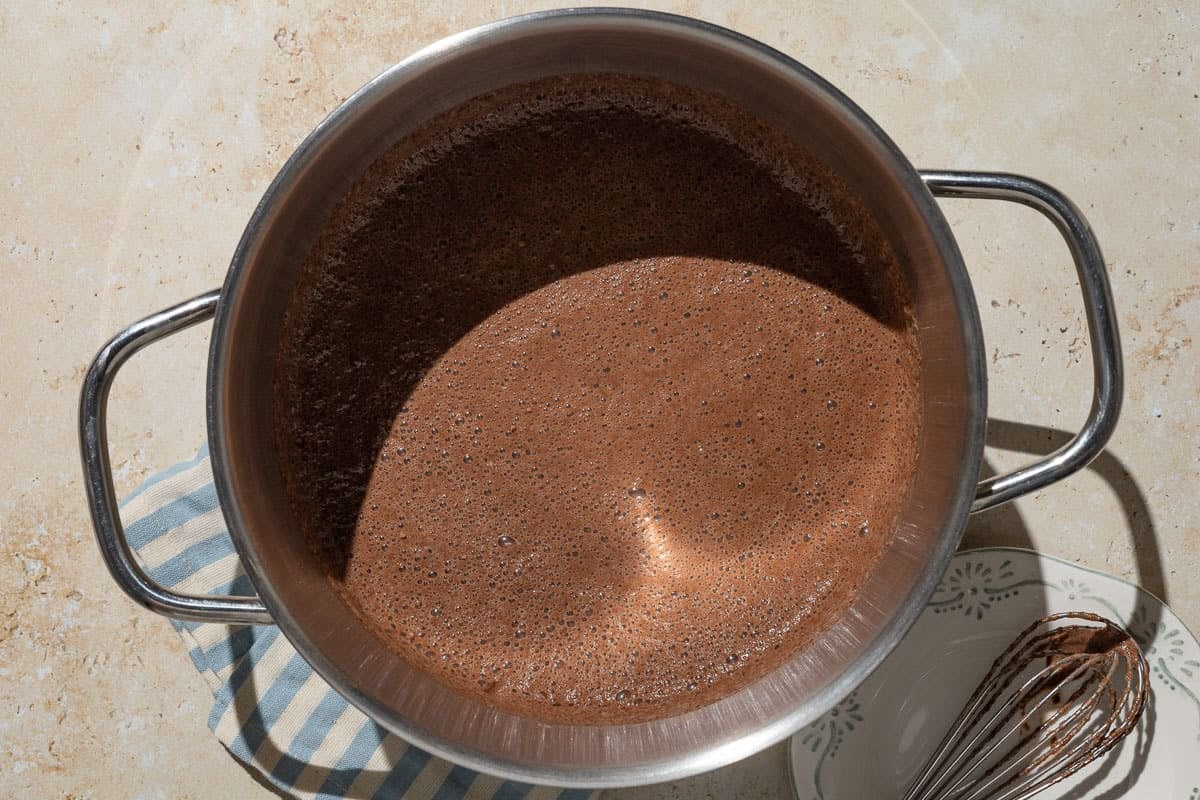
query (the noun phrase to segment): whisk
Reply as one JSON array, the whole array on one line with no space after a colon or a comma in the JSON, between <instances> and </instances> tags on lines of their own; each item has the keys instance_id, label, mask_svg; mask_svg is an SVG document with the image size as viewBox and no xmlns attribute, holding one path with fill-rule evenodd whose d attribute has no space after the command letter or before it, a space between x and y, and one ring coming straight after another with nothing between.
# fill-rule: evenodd
<instances>
[{"instance_id":1,"label":"whisk","mask_svg":"<svg viewBox=\"0 0 1200 800\"><path fill-rule=\"evenodd\" d=\"M1022 800L1069 776L1106 753L1134 729L1143 710L1149 688L1149 668L1139 648L1127 632L1100 615L1082 612L1049 615L1026 628L994 663L902 800Z\"/></svg>"}]
</instances>

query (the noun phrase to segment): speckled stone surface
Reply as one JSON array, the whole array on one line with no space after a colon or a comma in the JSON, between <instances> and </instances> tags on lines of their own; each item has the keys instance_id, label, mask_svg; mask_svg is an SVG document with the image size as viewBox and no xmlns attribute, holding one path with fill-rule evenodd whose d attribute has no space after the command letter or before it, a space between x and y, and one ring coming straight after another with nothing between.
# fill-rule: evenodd
<instances>
[{"instance_id":1,"label":"speckled stone surface","mask_svg":"<svg viewBox=\"0 0 1200 800\"><path fill-rule=\"evenodd\" d=\"M481 2L356 4L356 8L276 3L123 4L93 0L62 6L22 3L0 5L0 531L0 781L6 795L26 797L162 798L271 796L226 754L205 726L210 697L169 625L121 596L100 561L85 511L75 427L79 385L87 362L107 337L132 320L219 284L242 229L265 186L300 139L347 95L382 69L437 37L536 6ZM930 2L803 4L767 0L743 6L706 1L654 4L735 28L799 58L854 98L920 167L1014 170L1046 180L1071 196L1089 216L1107 256L1123 335L1128 387L1122 421L1109 449L1091 468L1066 482L972 520L966 543L1027 545L1134 580L1165 598L1194 631L1200 628L1200 501L1194 487L1200 470L1200 375L1194 342L1200 335L1200 74L1200 14L1194 5ZM989 468L1008 469L1063 441L1086 417L1092 376L1083 314L1066 251L1049 224L1028 209L955 200L944 205L970 269L982 313L991 381ZM116 481L122 494L159 469L191 455L204 437L203 390L207 333L196 329L140 354L120 376L110 408ZM778 746L737 766L676 784L612 793L638 798L789 797L784 752Z\"/></svg>"}]
</instances>

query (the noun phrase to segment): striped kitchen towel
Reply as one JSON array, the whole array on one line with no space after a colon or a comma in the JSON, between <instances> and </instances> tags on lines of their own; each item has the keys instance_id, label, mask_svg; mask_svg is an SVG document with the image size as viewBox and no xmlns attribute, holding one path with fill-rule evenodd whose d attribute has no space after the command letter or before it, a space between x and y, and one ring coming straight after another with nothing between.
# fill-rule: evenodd
<instances>
[{"instance_id":1,"label":"striped kitchen towel","mask_svg":"<svg viewBox=\"0 0 1200 800\"><path fill-rule=\"evenodd\" d=\"M593 797L593 791L536 787L481 774L431 756L383 729L350 704L316 674L275 627L171 621L189 648L191 660L212 689L214 700L208 726L233 755L280 790L300 798L403 798L407 800L470 798L505 800L580 800ZM254 588L242 570L218 504L207 451L206 447L193 459L151 478L121 504L127 537L144 567L157 582L184 593L250 595Z\"/></svg>"}]
</instances>

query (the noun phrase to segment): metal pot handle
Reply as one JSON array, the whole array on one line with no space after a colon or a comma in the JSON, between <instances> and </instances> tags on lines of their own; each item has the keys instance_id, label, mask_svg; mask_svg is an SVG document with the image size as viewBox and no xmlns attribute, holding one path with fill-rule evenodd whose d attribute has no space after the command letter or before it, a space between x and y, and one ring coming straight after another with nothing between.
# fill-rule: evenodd
<instances>
[{"instance_id":1,"label":"metal pot handle","mask_svg":"<svg viewBox=\"0 0 1200 800\"><path fill-rule=\"evenodd\" d=\"M141 320L117 334L96 355L86 374L81 395L79 425L85 484L92 521L102 555L113 578L123 591L142 606L171 618L234 624L273 624L273 619L258 598L223 596L194 596L175 593L152 580L136 561L125 536L113 482L107 442L106 416L108 395L117 372L127 359L146 345L212 317L219 298L219 291L214 290Z\"/></svg>"},{"instance_id":2,"label":"metal pot handle","mask_svg":"<svg viewBox=\"0 0 1200 800\"><path fill-rule=\"evenodd\" d=\"M1051 220L1065 240L1074 260L1084 300L1093 361L1094 387L1092 404L1085 425L1065 446L1028 466L979 482L971 511L978 512L1039 489L1082 469L1101 451L1115 429L1123 394L1123 370L1116 320L1105 266L1097 242L1082 214L1069 199L1048 184L1013 174L940 171L921 171L921 176L932 193L939 197L1007 200L1032 207ZM253 598L181 595L154 582L135 561L121 526L107 445L106 412L108 395L117 371L129 357L150 343L210 318L215 312L220 292L215 290L140 320L114 336L95 357L85 377L80 404L80 432L85 484L91 516L102 555L115 581L131 598L148 609L173 618L242 624L270 624L274 621L259 599Z\"/></svg>"},{"instance_id":3,"label":"metal pot handle","mask_svg":"<svg viewBox=\"0 0 1200 800\"><path fill-rule=\"evenodd\" d=\"M1117 326L1106 269L1098 244L1083 214L1067 197L1049 185L1027 177L1012 174L945 171L921 171L921 176L932 193L937 197L992 199L1012 201L1034 208L1052 221L1065 240L1074 261L1083 296L1092 356L1094 380L1093 399L1086 422L1076 435L1063 447L1028 466L980 481L970 511L978 512L1042 488L1081 469L1100 453L1114 430L1122 403L1123 369Z\"/></svg>"}]
</instances>

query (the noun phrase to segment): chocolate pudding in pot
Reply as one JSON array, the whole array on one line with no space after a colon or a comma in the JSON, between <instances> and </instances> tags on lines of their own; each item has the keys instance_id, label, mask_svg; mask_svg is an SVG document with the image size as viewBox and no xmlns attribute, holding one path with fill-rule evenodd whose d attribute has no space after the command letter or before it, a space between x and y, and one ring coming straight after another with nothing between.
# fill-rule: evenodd
<instances>
[{"instance_id":1,"label":"chocolate pudding in pot","mask_svg":"<svg viewBox=\"0 0 1200 800\"><path fill-rule=\"evenodd\" d=\"M275 379L276 434L294 514L337 591L373 633L400 657L445 684L508 713L575 724L638 722L684 712L727 696L781 664L842 615L874 567L892 531L914 475L920 419L920 361L906 287L882 233L833 176L775 129L713 95L654 80L611 75L576 75L517 86L477 98L414 132L373 165L338 206L313 247L289 307Z\"/></svg>"}]
</instances>

